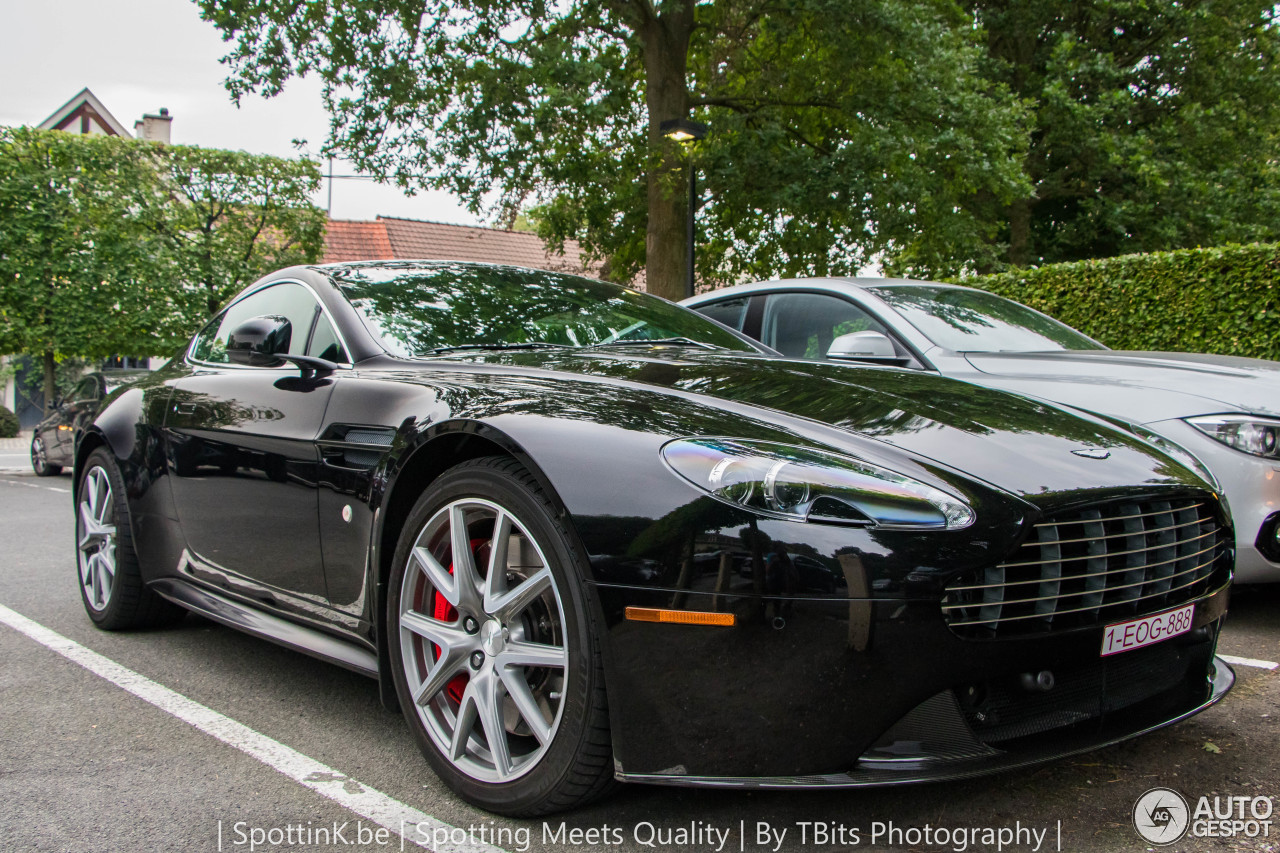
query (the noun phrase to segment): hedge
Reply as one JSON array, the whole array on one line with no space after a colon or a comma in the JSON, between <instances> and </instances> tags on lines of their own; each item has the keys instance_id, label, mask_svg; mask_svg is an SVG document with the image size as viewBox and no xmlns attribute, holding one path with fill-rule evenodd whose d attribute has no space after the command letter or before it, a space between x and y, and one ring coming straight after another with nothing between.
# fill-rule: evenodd
<instances>
[{"instance_id":1,"label":"hedge","mask_svg":"<svg viewBox=\"0 0 1280 853\"><path fill-rule=\"evenodd\" d=\"M18 417L10 410L6 407L0 404L0 438L10 438L18 436L20 425Z\"/></svg>"},{"instance_id":2,"label":"hedge","mask_svg":"<svg viewBox=\"0 0 1280 853\"><path fill-rule=\"evenodd\" d=\"M1280 360L1280 244L1251 244L1135 255L1054 265L962 280L964 284L988 290L1031 306L1074 327L1114 349L1201 352Z\"/></svg>"}]
</instances>

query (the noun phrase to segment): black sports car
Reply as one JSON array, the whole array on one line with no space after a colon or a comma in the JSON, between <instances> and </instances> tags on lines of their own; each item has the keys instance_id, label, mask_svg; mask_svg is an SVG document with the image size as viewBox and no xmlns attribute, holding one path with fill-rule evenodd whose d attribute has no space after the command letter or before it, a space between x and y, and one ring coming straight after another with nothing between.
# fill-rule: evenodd
<instances>
[{"instance_id":1,"label":"black sports car","mask_svg":"<svg viewBox=\"0 0 1280 853\"><path fill-rule=\"evenodd\" d=\"M85 428L91 424L103 399L121 385L144 375L146 371L128 370L114 370L106 372L91 372L80 380L66 399L55 400L52 412L34 428L30 452L33 470L37 476L54 476L73 464L75 446Z\"/></svg>"},{"instance_id":2,"label":"black sports car","mask_svg":"<svg viewBox=\"0 0 1280 853\"><path fill-rule=\"evenodd\" d=\"M1092 749L1183 719L1220 699L1233 676L1213 655L1232 570L1231 528L1216 488L1175 445L1162 449L1105 423L1004 393L907 370L785 361L693 312L621 287L560 274L441 261L296 267L265 278L240 294L166 367L112 396L78 445L75 465L80 582L89 617L108 630L166 622L188 610L377 678L387 707L401 707L431 767L464 798L496 812L530 815L576 806L621 780L746 787L853 786L969 776Z\"/></svg>"}]
</instances>

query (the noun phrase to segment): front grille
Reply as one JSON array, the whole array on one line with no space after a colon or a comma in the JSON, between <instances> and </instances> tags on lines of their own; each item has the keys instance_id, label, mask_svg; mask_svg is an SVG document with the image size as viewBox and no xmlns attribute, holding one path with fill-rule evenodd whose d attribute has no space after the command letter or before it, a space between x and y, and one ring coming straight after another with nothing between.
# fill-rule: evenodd
<instances>
[{"instance_id":1,"label":"front grille","mask_svg":"<svg viewBox=\"0 0 1280 853\"><path fill-rule=\"evenodd\" d=\"M1226 580L1228 541L1216 514L1216 505L1207 499L1190 497L1107 503L1053 515L1036 524L1026 542L1003 564L959 575L948 585L942 603L944 618L954 633L967 638L1013 637L1105 624L1178 606L1209 591L1217 577Z\"/></svg>"}]
</instances>

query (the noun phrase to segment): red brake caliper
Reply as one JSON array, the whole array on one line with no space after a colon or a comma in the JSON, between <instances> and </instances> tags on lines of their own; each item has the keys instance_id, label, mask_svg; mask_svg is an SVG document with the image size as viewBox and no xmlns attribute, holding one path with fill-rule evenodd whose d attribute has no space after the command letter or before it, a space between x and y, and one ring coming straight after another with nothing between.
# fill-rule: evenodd
<instances>
[{"instance_id":1,"label":"red brake caliper","mask_svg":"<svg viewBox=\"0 0 1280 853\"><path fill-rule=\"evenodd\" d=\"M444 622L453 622L457 620L457 611L439 591L433 592L432 615L434 619ZM457 703L461 703L469 679L467 673L460 673L450 680L445 689L446 695ZM480 549L487 544L486 539L472 539L470 543L474 559L479 565ZM440 648L432 643L433 660L438 660L440 655ZM454 567L452 563L447 567L450 574L454 574Z\"/></svg>"}]
</instances>

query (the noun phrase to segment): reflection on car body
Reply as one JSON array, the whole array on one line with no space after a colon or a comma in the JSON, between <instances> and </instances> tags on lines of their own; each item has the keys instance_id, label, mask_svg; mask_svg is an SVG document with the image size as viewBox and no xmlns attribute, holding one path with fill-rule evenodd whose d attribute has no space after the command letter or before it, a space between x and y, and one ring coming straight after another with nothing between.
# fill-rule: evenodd
<instances>
[{"instance_id":1,"label":"reflection on car body","mask_svg":"<svg viewBox=\"0 0 1280 853\"><path fill-rule=\"evenodd\" d=\"M74 460L74 449L81 435L94 419L103 400L118 387L146 373L138 370L110 370L89 373L78 381L66 399L55 400L51 412L33 428L30 454L33 469L37 476L52 476L61 473L63 468L71 466Z\"/></svg>"}]
</instances>

